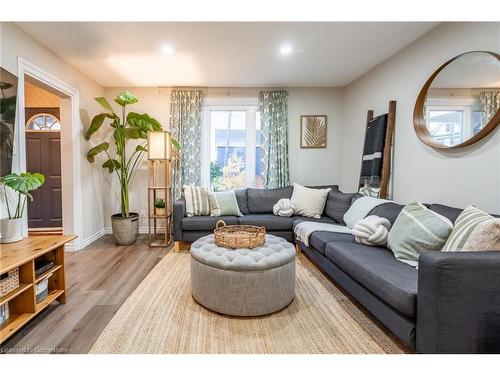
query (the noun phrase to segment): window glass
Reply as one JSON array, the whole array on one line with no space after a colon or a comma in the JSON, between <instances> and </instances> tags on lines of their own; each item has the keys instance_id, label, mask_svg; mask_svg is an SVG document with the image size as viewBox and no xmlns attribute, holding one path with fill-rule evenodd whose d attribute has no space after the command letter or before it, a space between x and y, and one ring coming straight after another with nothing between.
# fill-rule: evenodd
<instances>
[{"instance_id":1,"label":"window glass","mask_svg":"<svg viewBox=\"0 0 500 375\"><path fill-rule=\"evenodd\" d=\"M30 118L27 122L26 129L29 131L60 131L61 129L59 121L56 117L50 114L38 114Z\"/></svg>"},{"instance_id":2,"label":"window glass","mask_svg":"<svg viewBox=\"0 0 500 375\"><path fill-rule=\"evenodd\" d=\"M448 146L463 142L463 111L451 110L430 110L429 113L430 122L428 126L431 135L435 141Z\"/></svg>"}]
</instances>

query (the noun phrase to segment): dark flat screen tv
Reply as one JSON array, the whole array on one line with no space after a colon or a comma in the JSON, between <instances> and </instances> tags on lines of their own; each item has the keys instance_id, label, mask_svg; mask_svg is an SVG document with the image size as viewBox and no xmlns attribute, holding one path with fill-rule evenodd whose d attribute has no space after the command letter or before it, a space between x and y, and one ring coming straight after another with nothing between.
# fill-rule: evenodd
<instances>
[{"instance_id":1,"label":"dark flat screen tv","mask_svg":"<svg viewBox=\"0 0 500 375\"><path fill-rule=\"evenodd\" d=\"M18 78L0 66L0 177L10 173L11 173L12 167L14 137L16 114L17 95L18 83Z\"/></svg>"}]
</instances>

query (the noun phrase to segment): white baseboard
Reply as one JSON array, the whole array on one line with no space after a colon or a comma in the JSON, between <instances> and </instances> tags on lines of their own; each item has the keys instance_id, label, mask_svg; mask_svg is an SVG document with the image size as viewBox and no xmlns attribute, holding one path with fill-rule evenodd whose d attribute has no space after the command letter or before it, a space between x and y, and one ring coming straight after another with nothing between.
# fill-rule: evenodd
<instances>
[{"instance_id":1,"label":"white baseboard","mask_svg":"<svg viewBox=\"0 0 500 375\"><path fill-rule=\"evenodd\" d=\"M83 249L91 244L100 238L104 235L105 235L105 230L104 228L86 238L82 240L79 249L75 248L74 240L70 242L65 245L65 250L68 251L78 251Z\"/></svg>"}]
</instances>

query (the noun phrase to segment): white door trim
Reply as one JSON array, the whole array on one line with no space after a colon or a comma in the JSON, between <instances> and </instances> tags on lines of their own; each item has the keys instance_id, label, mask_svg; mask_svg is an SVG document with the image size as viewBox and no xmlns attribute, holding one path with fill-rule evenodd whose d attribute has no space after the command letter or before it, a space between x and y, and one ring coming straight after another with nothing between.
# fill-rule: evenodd
<instances>
[{"instance_id":1,"label":"white door trim","mask_svg":"<svg viewBox=\"0 0 500 375\"><path fill-rule=\"evenodd\" d=\"M24 76L28 75L48 86L68 96L71 100L71 142L67 142L72 146L70 152L64 155L70 154L72 159L71 166L71 170L62 171L62 175L68 176L73 183L73 200L71 207L73 219L73 228L68 228L72 233L78 236L75 240L65 246L70 250L79 250L82 246L82 237L83 235L81 211L82 213L82 203L80 165L81 158L80 151L80 144L81 130L79 110L79 90L53 76L24 59L18 57L18 106L17 139L17 146L18 159L17 172L26 171L26 152L25 119L24 106L25 108L24 87ZM28 231L28 223L26 210L24 216L23 235L27 235ZM62 203L64 208L65 203L64 198Z\"/></svg>"}]
</instances>

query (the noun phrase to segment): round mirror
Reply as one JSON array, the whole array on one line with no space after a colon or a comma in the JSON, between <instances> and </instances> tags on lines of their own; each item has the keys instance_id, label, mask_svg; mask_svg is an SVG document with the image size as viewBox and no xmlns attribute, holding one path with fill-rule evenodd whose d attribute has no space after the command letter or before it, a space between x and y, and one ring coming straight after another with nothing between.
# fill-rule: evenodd
<instances>
[{"instance_id":1,"label":"round mirror","mask_svg":"<svg viewBox=\"0 0 500 375\"><path fill-rule=\"evenodd\" d=\"M478 51L472 51L454 57L437 69L424 85L416 101L414 112L414 127L419 138L426 144L432 147L442 149L450 149L468 146L483 138L493 130L500 122L500 55L494 52Z\"/></svg>"}]
</instances>

